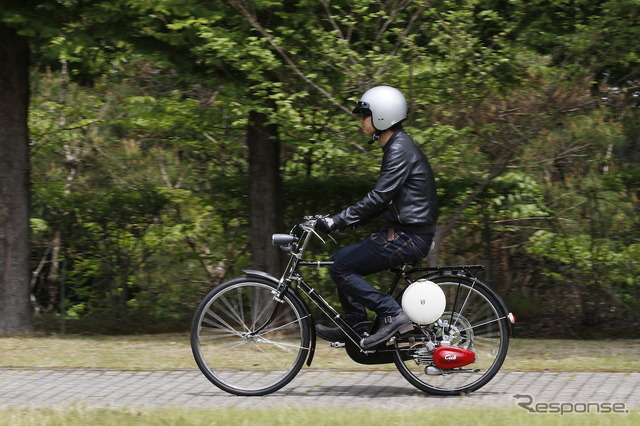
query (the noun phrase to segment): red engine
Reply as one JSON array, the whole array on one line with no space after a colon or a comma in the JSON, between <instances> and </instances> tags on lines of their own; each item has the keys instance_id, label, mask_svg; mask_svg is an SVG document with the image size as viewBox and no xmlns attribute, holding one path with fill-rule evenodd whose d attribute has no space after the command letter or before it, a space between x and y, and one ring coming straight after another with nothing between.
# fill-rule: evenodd
<instances>
[{"instance_id":1,"label":"red engine","mask_svg":"<svg viewBox=\"0 0 640 426\"><path fill-rule=\"evenodd\" d=\"M447 369L458 368L469 364L475 361L476 357L474 352L469 350L453 346L440 346L433 351L433 359L436 366L441 369Z\"/></svg>"}]
</instances>

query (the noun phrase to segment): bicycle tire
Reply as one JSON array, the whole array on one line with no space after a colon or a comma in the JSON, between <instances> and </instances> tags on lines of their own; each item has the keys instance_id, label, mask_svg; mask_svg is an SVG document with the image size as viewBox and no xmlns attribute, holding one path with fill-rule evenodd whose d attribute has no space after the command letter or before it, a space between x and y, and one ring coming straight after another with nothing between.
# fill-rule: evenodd
<instances>
[{"instance_id":1,"label":"bicycle tire","mask_svg":"<svg viewBox=\"0 0 640 426\"><path fill-rule=\"evenodd\" d=\"M404 378L417 388L432 395L458 395L472 392L487 384L498 372L504 362L508 350L510 327L509 320L498 295L488 287L475 280L457 276L442 276L430 279L442 288L446 296L446 307L439 323L426 327L439 340L445 338L450 341L449 345L457 346L472 350L476 355L476 361L469 365L458 369L444 370L438 369L433 363L432 355L426 347L415 343L425 334L416 327L413 331L398 338L394 355L394 363Z\"/></svg>"},{"instance_id":2,"label":"bicycle tire","mask_svg":"<svg viewBox=\"0 0 640 426\"><path fill-rule=\"evenodd\" d=\"M290 382L300 370L309 352L310 336L310 314L295 295L286 293L280 302L274 300L272 291L277 287L269 281L253 277L233 279L218 286L205 297L196 311L191 327L191 346L196 363L204 375L217 387L232 394L246 396L258 396L275 392ZM277 306L278 310L274 317L273 311Z\"/></svg>"}]
</instances>

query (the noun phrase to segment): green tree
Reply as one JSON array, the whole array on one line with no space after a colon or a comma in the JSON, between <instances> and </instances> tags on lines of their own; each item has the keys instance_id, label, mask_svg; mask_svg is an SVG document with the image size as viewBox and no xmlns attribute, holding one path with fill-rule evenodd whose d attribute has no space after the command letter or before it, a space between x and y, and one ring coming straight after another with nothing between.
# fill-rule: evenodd
<instances>
[{"instance_id":1,"label":"green tree","mask_svg":"<svg viewBox=\"0 0 640 426\"><path fill-rule=\"evenodd\" d=\"M541 246L534 233L540 229L571 241L587 241L594 247L623 238L624 233L598 234L584 226L553 228L549 223L594 223L550 195L603 187L585 197L593 212L609 211L602 206L637 199L637 165L638 121L634 95L636 52L634 45L635 2L551 1L515 2L468 0L463 2L333 1L162 1L151 3L142 0L39 2L2 8L2 22L33 49L36 83L52 76L59 84L44 85L32 113L32 152L34 163L34 227L39 261L35 268L38 289L48 289L47 303L56 301L56 270L52 267L63 254L70 260L78 314L89 304L96 309L132 309L143 304L170 307L176 300L160 293L182 294L176 269L188 268L187 280L203 280L202 286L214 285L244 252L248 234L254 267L279 273L277 254L267 236L282 231L281 218L292 221L304 213L333 213L364 194L376 176L379 153L364 144L348 109L361 93L374 84L393 84L407 93L412 113L406 127L432 160L437 173L443 212L432 262L472 258L488 262L491 279L504 277L503 290L520 281L553 284L552 279L518 267L528 261L543 262L540 251L522 249L525 245ZM628 219L633 209L623 208L624 221L637 233L637 223ZM540 188L549 197L547 210L540 208ZM99 202L91 203L91 193L100 194ZM614 47L624 54L610 55Z\"/></svg>"}]
</instances>

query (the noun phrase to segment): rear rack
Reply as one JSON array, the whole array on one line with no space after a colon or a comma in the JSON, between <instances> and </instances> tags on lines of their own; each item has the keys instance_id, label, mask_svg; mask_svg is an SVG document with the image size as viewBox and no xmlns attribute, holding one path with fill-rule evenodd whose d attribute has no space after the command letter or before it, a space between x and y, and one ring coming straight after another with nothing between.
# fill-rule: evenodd
<instances>
[{"instance_id":1,"label":"rear rack","mask_svg":"<svg viewBox=\"0 0 640 426\"><path fill-rule=\"evenodd\" d=\"M425 267L416 268L416 270L424 271L429 272L456 271L463 271L480 270L484 270L484 265L478 264L473 265L465 265L447 266Z\"/></svg>"},{"instance_id":2,"label":"rear rack","mask_svg":"<svg viewBox=\"0 0 640 426\"><path fill-rule=\"evenodd\" d=\"M417 267L404 271L404 275L411 275L416 273L437 274L451 275L470 274L472 275L482 271L485 269L484 265L476 264L472 265L454 265L446 266L424 267ZM391 272L402 272L403 268L392 268Z\"/></svg>"}]
</instances>

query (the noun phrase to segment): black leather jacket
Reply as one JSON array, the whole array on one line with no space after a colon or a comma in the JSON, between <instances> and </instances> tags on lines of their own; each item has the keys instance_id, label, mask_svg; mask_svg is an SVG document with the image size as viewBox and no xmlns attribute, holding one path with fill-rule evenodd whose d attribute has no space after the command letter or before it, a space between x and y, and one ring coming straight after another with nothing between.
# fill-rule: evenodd
<instances>
[{"instance_id":1,"label":"black leather jacket","mask_svg":"<svg viewBox=\"0 0 640 426\"><path fill-rule=\"evenodd\" d=\"M403 130L399 128L392 136L383 148L383 156L379 178L374 188L360 201L332 217L335 227L340 228L363 224L384 213L390 227L412 234L430 234L435 232L438 215L438 207L435 181L431 167L426 157Z\"/></svg>"}]
</instances>

